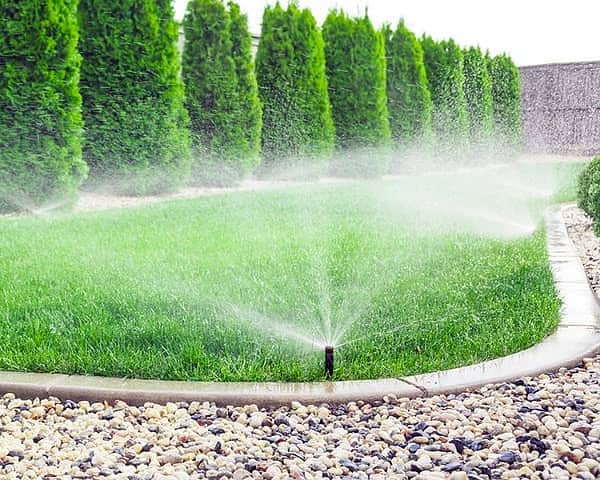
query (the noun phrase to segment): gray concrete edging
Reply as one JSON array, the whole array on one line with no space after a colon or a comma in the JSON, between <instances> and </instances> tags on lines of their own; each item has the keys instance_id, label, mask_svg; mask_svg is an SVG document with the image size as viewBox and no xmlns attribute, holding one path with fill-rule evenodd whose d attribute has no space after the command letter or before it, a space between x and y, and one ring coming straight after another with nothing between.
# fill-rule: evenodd
<instances>
[{"instance_id":1,"label":"gray concrete edging","mask_svg":"<svg viewBox=\"0 0 600 480\"><path fill-rule=\"evenodd\" d=\"M555 332L533 347L511 355L465 367L401 378L387 378L374 380L296 383L259 383L241 382L233 383L144 380L74 375L9 372L0 372L0 393L11 392L21 398L41 398L50 396L77 401L108 401L121 400L133 405L140 405L146 402L161 403L183 401L208 401L223 405L256 404L263 407L274 407L297 401L304 403L340 403L358 400L369 401L379 400L386 395L411 398L462 391L487 384L507 381L521 377L534 375L576 365L584 358L600 351L600 306L588 283L582 264L568 235L562 216L563 207L551 207L546 214L546 228L549 258L556 286L562 301L560 324Z\"/></svg>"}]
</instances>

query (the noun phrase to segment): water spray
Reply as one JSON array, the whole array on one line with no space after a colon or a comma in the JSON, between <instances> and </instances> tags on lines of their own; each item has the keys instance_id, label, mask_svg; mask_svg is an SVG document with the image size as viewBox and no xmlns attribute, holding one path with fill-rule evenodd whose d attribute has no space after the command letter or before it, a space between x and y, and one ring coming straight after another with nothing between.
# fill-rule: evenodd
<instances>
[{"instance_id":1,"label":"water spray","mask_svg":"<svg viewBox=\"0 0 600 480\"><path fill-rule=\"evenodd\" d=\"M325 346L325 370L326 378L331 379L333 375L334 367L334 346Z\"/></svg>"}]
</instances>

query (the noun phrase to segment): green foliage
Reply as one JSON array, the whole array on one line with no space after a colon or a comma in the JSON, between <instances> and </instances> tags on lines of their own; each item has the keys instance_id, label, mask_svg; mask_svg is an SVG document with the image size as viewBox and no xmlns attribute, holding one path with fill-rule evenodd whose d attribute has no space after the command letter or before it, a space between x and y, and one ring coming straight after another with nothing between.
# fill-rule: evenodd
<instances>
[{"instance_id":1,"label":"green foliage","mask_svg":"<svg viewBox=\"0 0 600 480\"><path fill-rule=\"evenodd\" d=\"M249 148L247 135L242 124L243 107L248 108L252 98L244 98L246 104L242 106L237 71L237 66L244 71L245 95L251 95L248 76L251 65L236 65L233 57L232 26L229 13L221 0L192 0L188 4L183 24L185 35L182 76L186 85L186 106L190 116L194 155L193 182L201 184L226 185L246 175L256 166L258 153L255 146ZM239 31L244 18L237 18L236 23L236 44L238 61L248 62L248 51L240 52L243 32ZM247 114L254 114L257 108L254 104Z\"/></svg>"},{"instance_id":2,"label":"green foliage","mask_svg":"<svg viewBox=\"0 0 600 480\"><path fill-rule=\"evenodd\" d=\"M578 179L578 187L577 198L579 207L591 216L596 222L600 222L600 157L596 157L589 163L586 166L581 172Z\"/></svg>"},{"instance_id":3,"label":"green foliage","mask_svg":"<svg viewBox=\"0 0 600 480\"><path fill-rule=\"evenodd\" d=\"M493 109L492 86L485 57L479 47L471 47L464 50L464 89L469 121L469 130L472 153L477 156L483 155L491 142L494 128L493 121Z\"/></svg>"},{"instance_id":4,"label":"green foliage","mask_svg":"<svg viewBox=\"0 0 600 480\"><path fill-rule=\"evenodd\" d=\"M247 163L248 169L254 169L260 162L260 150L262 119L262 108L259 100L252 46L252 39L248 27L247 16L241 13L239 5L233 2L229 2L230 27L232 44L232 55L236 70L239 96L239 109L238 114L243 136L246 142L247 150L242 154Z\"/></svg>"},{"instance_id":5,"label":"green foliage","mask_svg":"<svg viewBox=\"0 0 600 480\"><path fill-rule=\"evenodd\" d=\"M424 60L433 106L432 125L436 154L443 158L457 157L464 153L468 143L469 131L469 124L467 107L464 89L464 71L462 50L453 40L449 40L437 42L428 36L424 36L421 42L424 52Z\"/></svg>"},{"instance_id":6,"label":"green foliage","mask_svg":"<svg viewBox=\"0 0 600 480\"><path fill-rule=\"evenodd\" d=\"M496 144L499 151L506 154L519 154L521 146L521 99L520 72L512 60L508 55L503 54L489 59L488 66L492 82L492 88L494 119L494 132Z\"/></svg>"},{"instance_id":7,"label":"green foliage","mask_svg":"<svg viewBox=\"0 0 600 480\"><path fill-rule=\"evenodd\" d=\"M80 57L76 50L78 38L76 12L77 0L0 1L0 210L31 208L42 203L74 195L81 181L85 178L87 168L81 157L81 138L82 134L81 99L78 88Z\"/></svg>"},{"instance_id":8,"label":"green foliage","mask_svg":"<svg viewBox=\"0 0 600 480\"><path fill-rule=\"evenodd\" d=\"M386 88L386 66L383 34L375 30L367 15L361 18L350 18L343 11L333 10L328 15L323 26L329 95L331 101L333 118L336 131L336 146L339 152L334 169L336 173L347 175L377 175L386 172L389 157L384 152L389 147L391 138L388 114Z\"/></svg>"},{"instance_id":9,"label":"green foliage","mask_svg":"<svg viewBox=\"0 0 600 480\"><path fill-rule=\"evenodd\" d=\"M84 157L90 166L94 183L110 182L113 189L134 194L155 193L175 188L188 177L191 159L188 126L189 120L183 104L184 90L179 75L180 67L177 47L178 29L170 2L162 0L80 0L79 21L81 32L80 50L83 57L81 72L81 90L83 98L83 113L86 129Z\"/></svg>"},{"instance_id":10,"label":"green foliage","mask_svg":"<svg viewBox=\"0 0 600 480\"><path fill-rule=\"evenodd\" d=\"M390 129L394 145L399 151L422 145L424 139L429 137L431 130L432 105L424 63L422 47L414 35L401 20L394 31L387 24L383 29L385 45L387 72L387 93Z\"/></svg>"},{"instance_id":11,"label":"green foliage","mask_svg":"<svg viewBox=\"0 0 600 480\"><path fill-rule=\"evenodd\" d=\"M262 145L264 173L297 166L304 173L309 169L319 173L324 170L333 150L334 140L334 130L327 88L323 40L314 18L309 10L300 10L292 2L285 11L278 3L265 9L263 17L261 38L256 59L256 72L263 112Z\"/></svg>"}]
</instances>

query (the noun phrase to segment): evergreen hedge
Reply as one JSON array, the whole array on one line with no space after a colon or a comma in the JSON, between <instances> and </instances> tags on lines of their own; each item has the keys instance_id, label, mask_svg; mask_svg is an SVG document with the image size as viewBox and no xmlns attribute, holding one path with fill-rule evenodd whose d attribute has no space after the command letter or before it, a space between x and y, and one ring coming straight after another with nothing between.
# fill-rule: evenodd
<instances>
[{"instance_id":1,"label":"evergreen hedge","mask_svg":"<svg viewBox=\"0 0 600 480\"><path fill-rule=\"evenodd\" d=\"M324 171L333 151L334 141L334 130L327 88L323 39L312 14L306 9L301 11L293 2L285 10L277 3L264 9L261 38L256 59L256 73L263 110L262 145L263 173L288 171L288 175L301 176L320 174Z\"/></svg>"},{"instance_id":2,"label":"evergreen hedge","mask_svg":"<svg viewBox=\"0 0 600 480\"><path fill-rule=\"evenodd\" d=\"M239 104L239 120L245 141L246 150L243 154L248 170L255 169L260 162L260 151L262 120L262 108L258 94L258 86L256 78L251 36L248 27L247 16L242 13L238 4L229 1L230 26L232 45L232 56L234 63L238 82Z\"/></svg>"},{"instance_id":3,"label":"evergreen hedge","mask_svg":"<svg viewBox=\"0 0 600 480\"><path fill-rule=\"evenodd\" d=\"M81 115L81 98L78 88L80 57L77 51L77 34L76 0L8 0L0 2L0 210L28 209L43 203L74 195L87 170L81 155L82 122Z\"/></svg>"},{"instance_id":4,"label":"evergreen hedge","mask_svg":"<svg viewBox=\"0 0 600 480\"><path fill-rule=\"evenodd\" d=\"M428 85L423 56L423 49L415 36L405 25L402 19L393 31L389 25L385 25L382 30L385 39L387 92L390 129L394 147L400 151L407 151L414 147L423 146L424 140L428 138L431 132L432 103Z\"/></svg>"},{"instance_id":5,"label":"evergreen hedge","mask_svg":"<svg viewBox=\"0 0 600 480\"><path fill-rule=\"evenodd\" d=\"M367 15L361 18L350 18L342 10L331 10L323 25L329 94L336 133L336 145L338 152L333 166L335 173L345 175L376 175L384 173L388 169L389 157L385 150L389 147L391 138L388 114L386 88L386 69L384 39L381 32L376 31Z\"/></svg>"},{"instance_id":6,"label":"evergreen hedge","mask_svg":"<svg viewBox=\"0 0 600 480\"><path fill-rule=\"evenodd\" d=\"M488 67L492 82L492 89L494 120L494 133L496 145L499 153L511 155L515 155L520 152L521 144L521 97L520 74L518 69L512 60L508 55L503 54L489 59Z\"/></svg>"},{"instance_id":7,"label":"evergreen hedge","mask_svg":"<svg viewBox=\"0 0 600 480\"><path fill-rule=\"evenodd\" d=\"M133 194L149 194L173 189L187 179L191 163L187 112L184 107L184 91L180 76L179 54L177 50L178 28L173 18L173 10L169 0L80 0L79 21L81 34L80 51L83 57L81 72L81 91L83 99L83 114L86 130L84 156L91 169L90 175L96 183L110 182L110 187L121 192Z\"/></svg>"},{"instance_id":8,"label":"evergreen hedge","mask_svg":"<svg viewBox=\"0 0 600 480\"><path fill-rule=\"evenodd\" d=\"M442 158L457 158L463 155L468 145L469 124L466 100L464 90L464 71L462 50L453 40L449 40L437 42L428 36L423 36L421 43L424 51L424 61L433 105L432 126L436 155Z\"/></svg>"},{"instance_id":9,"label":"evergreen hedge","mask_svg":"<svg viewBox=\"0 0 600 480\"><path fill-rule=\"evenodd\" d=\"M469 121L469 132L472 154L478 156L487 154L491 145L494 127L494 120L492 90L492 85L488 70L485 56L479 47L471 47L464 50L464 89Z\"/></svg>"},{"instance_id":10,"label":"evergreen hedge","mask_svg":"<svg viewBox=\"0 0 600 480\"><path fill-rule=\"evenodd\" d=\"M190 0L183 23L185 36L182 74L186 89L186 106L190 116L194 156L194 161L192 177L195 183L214 185L226 185L246 175L256 164L256 152L249 156L248 141L241 122L242 111L241 98L236 67L232 53L233 47L230 15L221 0Z\"/></svg>"}]
</instances>

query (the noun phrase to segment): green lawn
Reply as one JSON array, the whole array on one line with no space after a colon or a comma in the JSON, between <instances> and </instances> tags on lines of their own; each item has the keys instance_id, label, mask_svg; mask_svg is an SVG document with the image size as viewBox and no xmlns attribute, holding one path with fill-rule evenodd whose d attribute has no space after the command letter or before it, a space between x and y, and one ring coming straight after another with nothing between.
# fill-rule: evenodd
<instances>
[{"instance_id":1,"label":"green lawn","mask_svg":"<svg viewBox=\"0 0 600 480\"><path fill-rule=\"evenodd\" d=\"M396 376L452 367L509 354L537 343L557 325L559 306L546 256L541 214L558 191L562 201L571 197L575 167L554 164L504 168L485 172L348 183L321 183L261 192L235 193L192 200L172 201L145 207L72 215L0 219L0 369L173 379L214 380L315 380L323 378L321 345L332 342L337 345L335 379Z\"/></svg>"}]
</instances>

